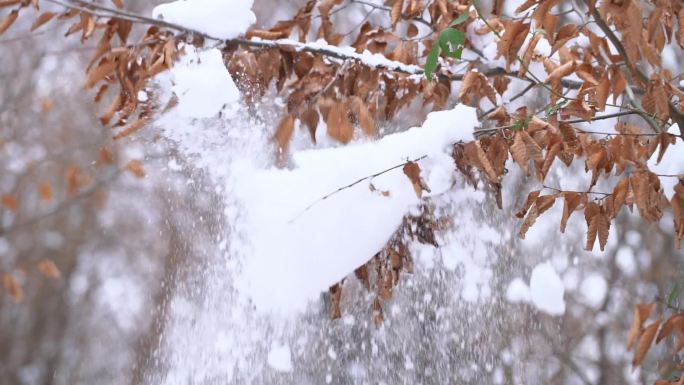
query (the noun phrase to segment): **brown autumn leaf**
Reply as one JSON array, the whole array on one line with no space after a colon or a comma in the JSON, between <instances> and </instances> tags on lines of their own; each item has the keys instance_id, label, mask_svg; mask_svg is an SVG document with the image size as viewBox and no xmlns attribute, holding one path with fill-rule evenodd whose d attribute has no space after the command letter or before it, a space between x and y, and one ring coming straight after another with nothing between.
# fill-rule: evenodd
<instances>
[{"instance_id":1,"label":"brown autumn leaf","mask_svg":"<svg viewBox=\"0 0 684 385\"><path fill-rule=\"evenodd\" d=\"M368 268L366 264L365 264L355 269L354 273L356 277L362 284L366 289L366 290L370 290L370 281L368 272Z\"/></svg>"},{"instance_id":2,"label":"brown autumn leaf","mask_svg":"<svg viewBox=\"0 0 684 385\"><path fill-rule=\"evenodd\" d=\"M532 205L533 205L537 198L539 197L541 190L534 190L529 193L525 202L523 206L515 215L519 218L524 218Z\"/></svg>"},{"instance_id":3,"label":"brown autumn leaf","mask_svg":"<svg viewBox=\"0 0 684 385\"><path fill-rule=\"evenodd\" d=\"M410 161L404 165L403 170L404 174L408 177L411 182L417 197L420 199L423 191L430 192L429 188L421 176L421 170L419 166L416 162Z\"/></svg>"},{"instance_id":4,"label":"brown autumn leaf","mask_svg":"<svg viewBox=\"0 0 684 385\"><path fill-rule=\"evenodd\" d=\"M562 78L571 74L575 71L576 67L576 63L573 59L563 64L551 71L545 81L547 83L552 83L560 81Z\"/></svg>"},{"instance_id":5,"label":"brown autumn leaf","mask_svg":"<svg viewBox=\"0 0 684 385\"><path fill-rule=\"evenodd\" d=\"M61 278L61 274L55 263L49 259L43 259L36 264L37 268L42 275L48 278L57 279Z\"/></svg>"},{"instance_id":6,"label":"brown autumn leaf","mask_svg":"<svg viewBox=\"0 0 684 385\"><path fill-rule=\"evenodd\" d=\"M525 174L529 176L528 160L542 161L541 149L537 143L530 136L526 131L522 130L516 132L513 144L510 147L511 156Z\"/></svg>"},{"instance_id":7,"label":"brown autumn leaf","mask_svg":"<svg viewBox=\"0 0 684 385\"><path fill-rule=\"evenodd\" d=\"M135 120L122 128L122 130L112 137L114 141L115 140L119 140L124 138L136 132L145 127L149 118L143 117Z\"/></svg>"},{"instance_id":8,"label":"brown autumn leaf","mask_svg":"<svg viewBox=\"0 0 684 385\"><path fill-rule=\"evenodd\" d=\"M279 153L286 153L294 131L294 127L295 119L291 114L286 114L288 115L283 116L278 124L274 138L275 141L278 146Z\"/></svg>"},{"instance_id":9,"label":"brown autumn leaf","mask_svg":"<svg viewBox=\"0 0 684 385\"><path fill-rule=\"evenodd\" d=\"M345 144L349 142L353 137L353 128L348 116L348 112L344 103L337 102L331 106L326 118L327 132L329 136Z\"/></svg>"},{"instance_id":10,"label":"brown autumn leaf","mask_svg":"<svg viewBox=\"0 0 684 385\"><path fill-rule=\"evenodd\" d=\"M131 160L126 164L125 169L138 178L143 178L147 175L140 160L134 160L136 159L132 160Z\"/></svg>"},{"instance_id":11,"label":"brown autumn leaf","mask_svg":"<svg viewBox=\"0 0 684 385\"><path fill-rule=\"evenodd\" d=\"M535 199L535 203L529 211L522 225L518 235L521 239L525 239L526 234L529 229L535 223L537 218L553 206L558 196L556 193L552 195L540 196Z\"/></svg>"},{"instance_id":12,"label":"brown autumn leaf","mask_svg":"<svg viewBox=\"0 0 684 385\"><path fill-rule=\"evenodd\" d=\"M12 25L16 20L18 16L18 10L13 10L1 21L0 22L0 35L1 35L11 27Z\"/></svg>"},{"instance_id":13,"label":"brown autumn leaf","mask_svg":"<svg viewBox=\"0 0 684 385\"><path fill-rule=\"evenodd\" d=\"M341 301L342 286L341 283L337 283L329 288L330 300L331 300L330 315L331 320L335 320L341 318L341 309L340 305Z\"/></svg>"},{"instance_id":14,"label":"brown autumn leaf","mask_svg":"<svg viewBox=\"0 0 684 385\"><path fill-rule=\"evenodd\" d=\"M601 80L596 90L596 100L597 108L600 112L605 110L606 103L609 93L611 84L607 75L607 73Z\"/></svg>"},{"instance_id":15,"label":"brown autumn leaf","mask_svg":"<svg viewBox=\"0 0 684 385\"><path fill-rule=\"evenodd\" d=\"M7 194L2 196L1 201L3 206L12 211L15 212L19 209L19 204L17 198L11 195Z\"/></svg>"},{"instance_id":16,"label":"brown autumn leaf","mask_svg":"<svg viewBox=\"0 0 684 385\"><path fill-rule=\"evenodd\" d=\"M384 321L384 315L382 306L379 298L376 297L373 303L371 308L372 316L373 321L376 327L380 327Z\"/></svg>"},{"instance_id":17,"label":"brown autumn leaf","mask_svg":"<svg viewBox=\"0 0 684 385\"><path fill-rule=\"evenodd\" d=\"M655 339L657 345L659 343L670 334L676 328L681 330L684 326L684 314L679 314L673 315L666 320L663 324L660 330L657 335L656 340Z\"/></svg>"},{"instance_id":18,"label":"brown autumn leaf","mask_svg":"<svg viewBox=\"0 0 684 385\"><path fill-rule=\"evenodd\" d=\"M306 126L310 135L311 139L314 144L316 143L316 133L320 117L318 112L314 106L309 106L300 114L299 118L302 123Z\"/></svg>"},{"instance_id":19,"label":"brown autumn leaf","mask_svg":"<svg viewBox=\"0 0 684 385\"><path fill-rule=\"evenodd\" d=\"M2 285L6 292L11 296L15 303L19 303L23 301L24 295L23 289L13 274L9 273L4 273L2 279Z\"/></svg>"},{"instance_id":20,"label":"brown autumn leaf","mask_svg":"<svg viewBox=\"0 0 684 385\"><path fill-rule=\"evenodd\" d=\"M117 8L122 9L124 7L123 0L112 0L112 1Z\"/></svg>"},{"instance_id":21,"label":"brown autumn leaf","mask_svg":"<svg viewBox=\"0 0 684 385\"><path fill-rule=\"evenodd\" d=\"M477 140L475 143L475 147L477 159L481 165L482 169L486 174L492 183L497 183L501 180L501 175L497 174L496 170L495 170L481 145L481 141Z\"/></svg>"},{"instance_id":22,"label":"brown autumn leaf","mask_svg":"<svg viewBox=\"0 0 684 385\"><path fill-rule=\"evenodd\" d=\"M31 26L30 31L34 31L51 20L56 14L52 12L46 11L41 14L34 22Z\"/></svg>"},{"instance_id":23,"label":"brown autumn leaf","mask_svg":"<svg viewBox=\"0 0 684 385\"><path fill-rule=\"evenodd\" d=\"M352 99L352 110L358 121L359 125L366 136L373 138L377 135L375 120L367 105L363 101L360 97L354 96Z\"/></svg>"},{"instance_id":24,"label":"brown autumn leaf","mask_svg":"<svg viewBox=\"0 0 684 385\"><path fill-rule=\"evenodd\" d=\"M640 333L644 322L656 308L655 302L650 304L637 304L634 311L633 320L632 324L628 333L627 340L627 349L631 350L633 345Z\"/></svg>"},{"instance_id":25,"label":"brown autumn leaf","mask_svg":"<svg viewBox=\"0 0 684 385\"><path fill-rule=\"evenodd\" d=\"M42 200L48 202L46 201L51 201L53 198L53 193L52 188L50 184L46 182L42 182L39 186L39 192L41 199Z\"/></svg>"},{"instance_id":26,"label":"brown autumn leaf","mask_svg":"<svg viewBox=\"0 0 684 385\"><path fill-rule=\"evenodd\" d=\"M404 0L394 0L392 4L392 5L390 13L392 29L394 29L396 26L398 22L401 17L402 9L403 11Z\"/></svg>"},{"instance_id":27,"label":"brown autumn leaf","mask_svg":"<svg viewBox=\"0 0 684 385\"><path fill-rule=\"evenodd\" d=\"M572 214L582 202L586 198L585 194L574 192L563 192L564 204L562 217L560 225L560 229L561 233L564 233L567 225L567 222Z\"/></svg>"},{"instance_id":28,"label":"brown autumn leaf","mask_svg":"<svg viewBox=\"0 0 684 385\"><path fill-rule=\"evenodd\" d=\"M654 340L657 331L661 321L660 318L655 321L644 328L637 341L635 349L634 357L632 363L632 367L635 368L642 362L651 346Z\"/></svg>"}]
</instances>

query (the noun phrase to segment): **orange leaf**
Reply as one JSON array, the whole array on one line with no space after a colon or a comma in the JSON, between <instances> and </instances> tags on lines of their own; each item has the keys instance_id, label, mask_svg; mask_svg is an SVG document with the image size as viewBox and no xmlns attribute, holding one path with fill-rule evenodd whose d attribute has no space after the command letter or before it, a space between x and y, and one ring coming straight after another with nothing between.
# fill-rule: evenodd
<instances>
[{"instance_id":1,"label":"orange leaf","mask_svg":"<svg viewBox=\"0 0 684 385\"><path fill-rule=\"evenodd\" d=\"M408 177L411 182L417 197L420 199L422 196L422 191L430 192L430 190L422 178L420 174L421 170L418 164L412 161L409 161L404 165L403 170L404 174Z\"/></svg>"},{"instance_id":2,"label":"orange leaf","mask_svg":"<svg viewBox=\"0 0 684 385\"><path fill-rule=\"evenodd\" d=\"M1 200L3 206L12 211L15 212L18 210L19 206L18 200L13 196L9 195L4 195Z\"/></svg>"},{"instance_id":3,"label":"orange leaf","mask_svg":"<svg viewBox=\"0 0 684 385\"><path fill-rule=\"evenodd\" d=\"M288 147L294 131L294 117L290 114L283 116L278 124L274 138L278 146L280 152L283 153L287 152Z\"/></svg>"},{"instance_id":4,"label":"orange leaf","mask_svg":"<svg viewBox=\"0 0 684 385\"><path fill-rule=\"evenodd\" d=\"M39 185L39 192L42 200L45 201L51 201L53 198L53 193L52 188L50 184L46 182L44 182Z\"/></svg>"},{"instance_id":5,"label":"orange leaf","mask_svg":"<svg viewBox=\"0 0 684 385\"><path fill-rule=\"evenodd\" d=\"M135 177L139 178L143 178L147 175L144 169L140 160L131 160L126 164L125 169L133 174Z\"/></svg>"},{"instance_id":6,"label":"orange leaf","mask_svg":"<svg viewBox=\"0 0 684 385\"><path fill-rule=\"evenodd\" d=\"M36 267L40 272L43 275L48 278L57 279L61 278L61 273L53 261L49 259L44 259L37 263Z\"/></svg>"},{"instance_id":7,"label":"orange leaf","mask_svg":"<svg viewBox=\"0 0 684 385\"><path fill-rule=\"evenodd\" d=\"M545 81L547 83L551 83L559 81L562 78L569 75L575 71L576 65L575 61L571 60L560 66L555 69L550 73Z\"/></svg>"},{"instance_id":8,"label":"orange leaf","mask_svg":"<svg viewBox=\"0 0 684 385\"><path fill-rule=\"evenodd\" d=\"M13 299L16 304L22 302L24 295L22 287L13 275L9 273L4 273L2 279L2 285L7 292Z\"/></svg>"},{"instance_id":9,"label":"orange leaf","mask_svg":"<svg viewBox=\"0 0 684 385\"><path fill-rule=\"evenodd\" d=\"M632 367L635 368L642 362L651 346L654 340L657 331L661 321L661 319L657 319L657 320L645 327L643 331L639 337L636 345L634 357L632 363Z\"/></svg>"},{"instance_id":10,"label":"orange leaf","mask_svg":"<svg viewBox=\"0 0 684 385\"><path fill-rule=\"evenodd\" d=\"M326 119L327 131L331 137L345 144L352 140L353 134L353 128L350 121L349 122L348 112L343 103L336 103L331 106Z\"/></svg>"},{"instance_id":11,"label":"orange leaf","mask_svg":"<svg viewBox=\"0 0 684 385\"><path fill-rule=\"evenodd\" d=\"M13 23L14 23L18 16L18 10L14 10L10 12L10 13L6 18L1 21L0 22L0 35L2 35L6 30L10 28Z\"/></svg>"},{"instance_id":12,"label":"orange leaf","mask_svg":"<svg viewBox=\"0 0 684 385\"><path fill-rule=\"evenodd\" d=\"M30 29L30 31L33 31L37 29L41 26L50 21L56 14L48 11L43 13L35 20Z\"/></svg>"}]
</instances>

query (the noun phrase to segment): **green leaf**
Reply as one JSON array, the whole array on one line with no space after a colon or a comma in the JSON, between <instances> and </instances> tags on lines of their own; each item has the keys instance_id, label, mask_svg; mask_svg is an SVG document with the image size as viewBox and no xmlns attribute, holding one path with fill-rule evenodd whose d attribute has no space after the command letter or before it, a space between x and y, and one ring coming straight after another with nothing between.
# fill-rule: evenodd
<instances>
[{"instance_id":1,"label":"green leaf","mask_svg":"<svg viewBox=\"0 0 684 385\"><path fill-rule=\"evenodd\" d=\"M454 26L462 23L468 19L469 15L469 11L466 11L457 18L450 23L449 27L453 27Z\"/></svg>"},{"instance_id":2,"label":"green leaf","mask_svg":"<svg viewBox=\"0 0 684 385\"><path fill-rule=\"evenodd\" d=\"M680 288L680 286L678 282L677 282L668 296L667 301L667 307L672 306L672 304L677 298L679 294Z\"/></svg>"},{"instance_id":3,"label":"green leaf","mask_svg":"<svg viewBox=\"0 0 684 385\"><path fill-rule=\"evenodd\" d=\"M440 33L439 42L440 47L444 51L446 56L457 59L461 57L462 50L465 43L465 35L460 31L456 30L452 28L447 28Z\"/></svg>"},{"instance_id":4,"label":"green leaf","mask_svg":"<svg viewBox=\"0 0 684 385\"><path fill-rule=\"evenodd\" d=\"M432 48L427 57L424 70L426 76L429 81L432 81L432 76L436 68L438 59L440 54L440 48L438 44L435 44Z\"/></svg>"}]
</instances>

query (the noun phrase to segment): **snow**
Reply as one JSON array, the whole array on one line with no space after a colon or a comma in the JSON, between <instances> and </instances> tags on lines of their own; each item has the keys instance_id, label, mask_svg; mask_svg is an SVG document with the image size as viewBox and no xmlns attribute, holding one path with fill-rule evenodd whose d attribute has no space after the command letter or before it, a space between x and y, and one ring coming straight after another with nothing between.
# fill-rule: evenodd
<instances>
[{"instance_id":1,"label":"snow","mask_svg":"<svg viewBox=\"0 0 684 385\"><path fill-rule=\"evenodd\" d=\"M529 287L519 278L514 279L509 285L506 293L506 297L509 302L530 302L539 310L553 316L563 315L565 311L565 305L564 296L565 288L562 280L549 262L545 262L535 266L532 272Z\"/></svg>"},{"instance_id":2,"label":"snow","mask_svg":"<svg viewBox=\"0 0 684 385\"><path fill-rule=\"evenodd\" d=\"M663 158L660 163L656 163L659 151L655 151L652 157L649 159L648 166L654 173L668 175L684 175L684 142L680 137L680 129L678 125L674 124L669 128L668 132L678 136L675 144L669 146ZM661 177L660 179L664 192L668 199L671 199L674 192L673 188L678 182L678 178L670 177Z\"/></svg>"},{"instance_id":3,"label":"snow","mask_svg":"<svg viewBox=\"0 0 684 385\"><path fill-rule=\"evenodd\" d=\"M251 299L257 308L268 312L287 313L304 309L307 303L361 265L381 249L399 226L403 218L419 201L401 167L374 178L372 182L377 190L390 192L387 197L369 188L371 181L365 181L339 192L324 200L319 198L357 180L424 155L429 157L419 162L423 177L432 191L431 195L440 195L451 187L453 174L444 171L453 169L453 161L448 153L450 144L460 140L470 140L477 121L474 109L460 105L451 110L430 113L422 127L415 127L404 132L387 136L377 141L332 148L303 151L293 154L294 167L290 169L261 169L248 162L236 162L232 183L238 199L247 210L244 217L249 259L245 259L238 285Z\"/></svg>"},{"instance_id":4,"label":"snow","mask_svg":"<svg viewBox=\"0 0 684 385\"><path fill-rule=\"evenodd\" d=\"M517 302L530 302L531 298L529 286L520 278L515 278L509 285L506 292L506 299L510 302L516 303Z\"/></svg>"},{"instance_id":5,"label":"snow","mask_svg":"<svg viewBox=\"0 0 684 385\"><path fill-rule=\"evenodd\" d=\"M552 315L562 315L565 311L565 303L563 298L564 294L564 286L562 280L553 268L550 263L546 262L538 265L532 271L530 283L531 299L533 304L540 310Z\"/></svg>"},{"instance_id":6,"label":"snow","mask_svg":"<svg viewBox=\"0 0 684 385\"><path fill-rule=\"evenodd\" d=\"M268 365L273 369L279 372L292 372L293 368L290 348L286 345L274 345L268 354L267 359Z\"/></svg>"},{"instance_id":7,"label":"snow","mask_svg":"<svg viewBox=\"0 0 684 385\"><path fill-rule=\"evenodd\" d=\"M232 39L243 33L256 21L256 17L251 8L254 0L179 0L174 2L158 5L153 10L153 17L159 19L182 26L189 29L203 33L215 39Z\"/></svg>"},{"instance_id":8,"label":"snow","mask_svg":"<svg viewBox=\"0 0 684 385\"><path fill-rule=\"evenodd\" d=\"M236 103L240 97L237 87L225 66L221 53L218 49L199 50L189 47L185 47L187 54L182 56L178 63L169 71L158 76L158 81L170 83L170 90L178 96L178 104L174 109L174 113L177 117L186 118L209 118L215 116L224 106Z\"/></svg>"},{"instance_id":9,"label":"snow","mask_svg":"<svg viewBox=\"0 0 684 385\"><path fill-rule=\"evenodd\" d=\"M608 286L606 280L600 274L592 273L583 280L580 286L580 294L584 303L596 309L600 308L604 301L608 290Z\"/></svg>"}]
</instances>

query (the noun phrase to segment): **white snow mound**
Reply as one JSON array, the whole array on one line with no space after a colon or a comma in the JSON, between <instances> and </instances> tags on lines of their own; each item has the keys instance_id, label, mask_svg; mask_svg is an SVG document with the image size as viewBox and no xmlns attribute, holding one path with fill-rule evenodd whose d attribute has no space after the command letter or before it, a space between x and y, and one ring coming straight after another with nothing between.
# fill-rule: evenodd
<instances>
[{"instance_id":1,"label":"white snow mound","mask_svg":"<svg viewBox=\"0 0 684 385\"><path fill-rule=\"evenodd\" d=\"M404 132L390 135L376 141L326 149L302 151L293 155L295 167L291 169L258 169L249 162L237 162L231 183L245 211L245 235L248 246L238 285L259 310L280 313L302 310L309 302L364 263L383 247L401 223L402 219L419 201L401 167L374 178L371 182L377 190L390 192L388 197L369 189L370 181L365 181L337 193L324 200L318 200L327 194L362 178L424 155L429 157L419 162L423 177L435 195L450 189L454 172L453 160L449 154L452 143L461 140L472 140L472 131L478 123L474 109L460 105L451 110L431 113L422 127L415 127ZM304 209L316 201L308 211Z\"/></svg>"},{"instance_id":2,"label":"white snow mound","mask_svg":"<svg viewBox=\"0 0 684 385\"><path fill-rule=\"evenodd\" d=\"M192 30L204 33L216 39L232 39L243 33L256 21L256 17L251 8L254 0L179 0L174 2L158 5L153 10L153 18L159 19L185 27Z\"/></svg>"}]
</instances>

